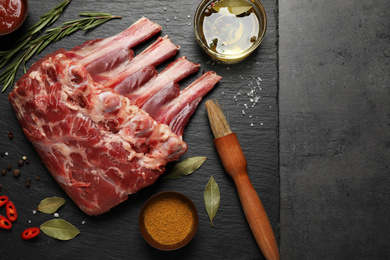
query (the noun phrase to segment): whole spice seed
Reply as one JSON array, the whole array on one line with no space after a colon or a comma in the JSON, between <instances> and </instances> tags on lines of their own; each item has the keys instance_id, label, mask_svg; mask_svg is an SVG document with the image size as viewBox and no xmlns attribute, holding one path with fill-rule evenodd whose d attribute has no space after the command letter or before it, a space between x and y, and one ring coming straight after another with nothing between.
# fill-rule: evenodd
<instances>
[{"instance_id":1,"label":"whole spice seed","mask_svg":"<svg viewBox=\"0 0 390 260\"><path fill-rule=\"evenodd\" d=\"M1 174L4 175L6 174L6 170L5 169L1 169Z\"/></svg>"},{"instance_id":2,"label":"whole spice seed","mask_svg":"<svg viewBox=\"0 0 390 260\"><path fill-rule=\"evenodd\" d=\"M29 188L31 185L31 179L26 179L25 183L27 188Z\"/></svg>"},{"instance_id":3,"label":"whole spice seed","mask_svg":"<svg viewBox=\"0 0 390 260\"><path fill-rule=\"evenodd\" d=\"M10 171L12 168L11 164L10 166L9 164L6 169Z\"/></svg>"},{"instance_id":4,"label":"whole spice seed","mask_svg":"<svg viewBox=\"0 0 390 260\"><path fill-rule=\"evenodd\" d=\"M194 220L192 212L188 204L178 198L172 197L167 197L158 200L150 204L146 209L144 213L144 221L146 230L155 241L162 245L172 245L178 243L187 237L187 236L191 231L194 224Z\"/></svg>"},{"instance_id":5,"label":"whole spice seed","mask_svg":"<svg viewBox=\"0 0 390 260\"><path fill-rule=\"evenodd\" d=\"M20 176L20 170L16 169L13 171L13 174L16 179L17 178Z\"/></svg>"},{"instance_id":6,"label":"whole spice seed","mask_svg":"<svg viewBox=\"0 0 390 260\"><path fill-rule=\"evenodd\" d=\"M17 162L18 166L23 166L24 162L22 159L17 161L19 162L18 163Z\"/></svg>"},{"instance_id":7,"label":"whole spice seed","mask_svg":"<svg viewBox=\"0 0 390 260\"><path fill-rule=\"evenodd\" d=\"M13 139L13 137L14 137L12 132L9 132L8 135L9 139Z\"/></svg>"}]
</instances>

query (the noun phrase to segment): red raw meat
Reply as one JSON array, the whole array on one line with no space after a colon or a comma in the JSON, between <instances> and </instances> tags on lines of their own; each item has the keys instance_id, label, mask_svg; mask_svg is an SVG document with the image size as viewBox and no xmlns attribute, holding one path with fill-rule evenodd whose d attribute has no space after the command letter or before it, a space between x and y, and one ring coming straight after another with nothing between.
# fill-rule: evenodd
<instances>
[{"instance_id":1,"label":"red raw meat","mask_svg":"<svg viewBox=\"0 0 390 260\"><path fill-rule=\"evenodd\" d=\"M62 49L43 58L31 66L28 72L18 81L9 97L25 134L39 154L49 171L58 183L84 212L90 215L96 215L106 212L126 199L128 195L154 183L164 171L167 163L179 159L187 150L187 145L182 139L183 129L202 98L222 78L213 72L207 72L185 89L180 90L179 81L198 70L199 64L193 63L182 57L168 65L166 69L158 73L155 66L174 56L179 48L166 37L160 37L140 54L134 57L131 48L151 37L161 30L160 26L144 17L125 30L111 38L89 41L69 51Z\"/></svg>"}]
</instances>

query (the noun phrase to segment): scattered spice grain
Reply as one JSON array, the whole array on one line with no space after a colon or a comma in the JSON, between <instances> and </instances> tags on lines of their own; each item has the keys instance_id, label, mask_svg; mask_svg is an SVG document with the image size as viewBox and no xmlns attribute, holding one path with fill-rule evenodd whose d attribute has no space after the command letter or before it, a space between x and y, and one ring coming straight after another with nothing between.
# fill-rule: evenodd
<instances>
[{"instance_id":1,"label":"scattered spice grain","mask_svg":"<svg viewBox=\"0 0 390 260\"><path fill-rule=\"evenodd\" d=\"M35 176L35 180L38 181L40 180L40 177L39 176Z\"/></svg>"},{"instance_id":2,"label":"scattered spice grain","mask_svg":"<svg viewBox=\"0 0 390 260\"><path fill-rule=\"evenodd\" d=\"M26 179L25 183L27 188L30 188L31 186L31 179Z\"/></svg>"},{"instance_id":3,"label":"scattered spice grain","mask_svg":"<svg viewBox=\"0 0 390 260\"><path fill-rule=\"evenodd\" d=\"M1 174L4 175L6 174L6 170L5 169L1 169Z\"/></svg>"},{"instance_id":4,"label":"scattered spice grain","mask_svg":"<svg viewBox=\"0 0 390 260\"><path fill-rule=\"evenodd\" d=\"M8 135L9 139L13 139L14 136L12 132L9 132Z\"/></svg>"},{"instance_id":5,"label":"scattered spice grain","mask_svg":"<svg viewBox=\"0 0 390 260\"><path fill-rule=\"evenodd\" d=\"M6 169L9 171L13 168L12 167L11 165L8 165Z\"/></svg>"},{"instance_id":6,"label":"scattered spice grain","mask_svg":"<svg viewBox=\"0 0 390 260\"><path fill-rule=\"evenodd\" d=\"M155 241L162 245L173 245L178 243L185 239L192 229L194 224L194 218L191 210L188 204L179 198L168 196L152 202L145 210L144 215L144 222L146 230Z\"/></svg>"},{"instance_id":7,"label":"scattered spice grain","mask_svg":"<svg viewBox=\"0 0 390 260\"><path fill-rule=\"evenodd\" d=\"M18 165L19 166L23 166L24 162L22 159L20 161L19 159L17 163Z\"/></svg>"},{"instance_id":8,"label":"scattered spice grain","mask_svg":"<svg viewBox=\"0 0 390 260\"><path fill-rule=\"evenodd\" d=\"M21 172L19 171L21 170L16 169L13 171L13 175L16 179L17 178L19 177Z\"/></svg>"}]
</instances>

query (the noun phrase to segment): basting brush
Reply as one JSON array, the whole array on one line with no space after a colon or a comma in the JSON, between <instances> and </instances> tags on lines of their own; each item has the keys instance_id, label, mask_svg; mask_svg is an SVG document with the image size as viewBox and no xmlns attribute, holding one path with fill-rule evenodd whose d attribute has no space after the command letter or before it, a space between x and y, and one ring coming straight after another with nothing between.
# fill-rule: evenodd
<instances>
[{"instance_id":1,"label":"basting brush","mask_svg":"<svg viewBox=\"0 0 390 260\"><path fill-rule=\"evenodd\" d=\"M243 209L249 225L256 240L262 252L266 259L280 259L279 252L275 237L270 223L264 208L259 197L256 192L251 182L247 173L247 162L238 140L236 134L232 132L228 123L218 103L214 103L211 99L205 103L211 127L215 138L214 143L225 170L233 180L236 186Z\"/></svg>"}]
</instances>

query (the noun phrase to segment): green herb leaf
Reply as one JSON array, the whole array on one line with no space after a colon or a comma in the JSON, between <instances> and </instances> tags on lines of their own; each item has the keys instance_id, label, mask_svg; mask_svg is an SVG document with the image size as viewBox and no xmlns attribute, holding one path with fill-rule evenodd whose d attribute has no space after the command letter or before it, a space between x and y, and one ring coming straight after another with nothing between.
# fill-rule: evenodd
<instances>
[{"instance_id":1,"label":"green herb leaf","mask_svg":"<svg viewBox=\"0 0 390 260\"><path fill-rule=\"evenodd\" d=\"M61 206L65 204L65 199L60 197L50 197L41 201L39 205L38 206L37 210L43 213L50 214L52 214L56 212Z\"/></svg>"},{"instance_id":2,"label":"green herb leaf","mask_svg":"<svg viewBox=\"0 0 390 260\"><path fill-rule=\"evenodd\" d=\"M41 224L40 228L42 232L49 236L59 240L68 240L72 239L77 236L80 232L75 226L68 222L62 219L53 219Z\"/></svg>"},{"instance_id":3,"label":"green herb leaf","mask_svg":"<svg viewBox=\"0 0 390 260\"><path fill-rule=\"evenodd\" d=\"M220 195L219 188L213 177L214 176L211 176L205 188L203 196L204 196L204 201L206 209L207 212L212 226L214 226L213 221L215 217L219 207L220 201Z\"/></svg>"},{"instance_id":4,"label":"green herb leaf","mask_svg":"<svg viewBox=\"0 0 390 260\"><path fill-rule=\"evenodd\" d=\"M15 55L21 50L27 48L26 45L36 37L41 31L45 27L56 21L59 17L67 5L69 4L70 0L66 0L48 12L44 15L39 18L41 18L36 24L29 28L27 33L23 37L19 39L15 47L11 50L5 51L0 52L0 69L10 62Z\"/></svg>"},{"instance_id":5,"label":"green herb leaf","mask_svg":"<svg viewBox=\"0 0 390 260\"><path fill-rule=\"evenodd\" d=\"M109 13L101 12L80 12L79 15L82 16L96 17L101 16L110 16L110 14Z\"/></svg>"},{"instance_id":6,"label":"green herb leaf","mask_svg":"<svg viewBox=\"0 0 390 260\"><path fill-rule=\"evenodd\" d=\"M237 16L242 14L248 11L253 7L248 1L242 0L222 0L218 2L212 7L215 11L219 12L220 10L220 8L228 8L229 12Z\"/></svg>"},{"instance_id":7,"label":"green herb leaf","mask_svg":"<svg viewBox=\"0 0 390 260\"><path fill-rule=\"evenodd\" d=\"M189 175L193 173L195 171L200 168L207 158L208 157L191 157L193 158L188 158L176 164L172 169L165 177L165 179L174 179L179 178L182 176Z\"/></svg>"}]
</instances>

